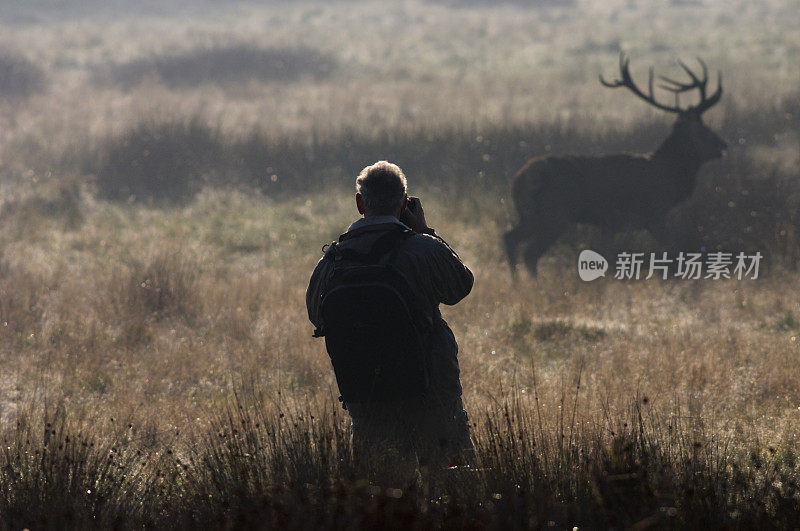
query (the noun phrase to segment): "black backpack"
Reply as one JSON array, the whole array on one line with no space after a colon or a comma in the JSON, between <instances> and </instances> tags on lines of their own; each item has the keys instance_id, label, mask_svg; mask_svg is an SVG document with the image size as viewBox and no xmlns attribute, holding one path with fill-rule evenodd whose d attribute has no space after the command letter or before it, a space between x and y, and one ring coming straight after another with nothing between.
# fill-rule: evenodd
<instances>
[{"instance_id":1,"label":"black backpack","mask_svg":"<svg viewBox=\"0 0 800 531\"><path fill-rule=\"evenodd\" d=\"M328 246L324 259L332 261L333 266L323 293L320 308L322 328L315 331L315 337L325 336L327 349L334 370L342 401L360 403L392 401L422 395L429 387L426 346L432 320L420 306L411 287L403 274L392 265L399 249L414 232L398 226L378 237L366 254L338 246L336 241ZM346 234L340 238L339 243L352 236Z\"/></svg>"}]
</instances>

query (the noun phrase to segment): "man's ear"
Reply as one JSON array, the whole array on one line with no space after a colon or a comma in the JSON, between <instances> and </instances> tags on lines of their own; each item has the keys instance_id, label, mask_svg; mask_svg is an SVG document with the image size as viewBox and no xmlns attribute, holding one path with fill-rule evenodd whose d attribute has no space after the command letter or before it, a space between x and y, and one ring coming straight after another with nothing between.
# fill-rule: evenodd
<instances>
[{"instance_id":1,"label":"man's ear","mask_svg":"<svg viewBox=\"0 0 800 531\"><path fill-rule=\"evenodd\" d=\"M365 213L365 209L363 199L360 193L356 193L356 204L359 214L364 215Z\"/></svg>"},{"instance_id":2,"label":"man's ear","mask_svg":"<svg viewBox=\"0 0 800 531\"><path fill-rule=\"evenodd\" d=\"M409 200L407 195L406 195L403 200L402 205L400 211L401 213L405 211L407 209Z\"/></svg>"}]
</instances>

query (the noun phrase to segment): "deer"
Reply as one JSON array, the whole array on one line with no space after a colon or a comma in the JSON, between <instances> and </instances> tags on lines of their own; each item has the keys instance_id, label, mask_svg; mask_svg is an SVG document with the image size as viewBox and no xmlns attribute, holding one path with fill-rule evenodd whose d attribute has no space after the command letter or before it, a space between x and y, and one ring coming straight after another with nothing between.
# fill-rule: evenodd
<instances>
[{"instance_id":1,"label":"deer","mask_svg":"<svg viewBox=\"0 0 800 531\"><path fill-rule=\"evenodd\" d=\"M644 228L658 241L664 243L670 238L665 222L669 210L690 198L695 188L699 169L708 162L724 155L727 144L702 122L702 115L719 102L722 95L722 75L719 71L716 91L708 95L708 67L697 57L703 73L696 73L682 61L677 61L688 76L688 81L678 81L662 76L658 87L674 94L675 105L658 102L654 90L654 71L650 66L647 94L634 81L629 70L630 59L622 52L619 60L620 78L610 81L599 75L601 85L611 88L623 87L655 108L678 115L669 135L654 152L647 154L613 154L596 156L564 155L541 156L529 160L512 178L511 195L518 217L518 223L504 234L504 245L512 276L515 275L520 245L524 244L523 259L530 274L535 277L539 260L571 224L584 223L600 227L604 239L618 232ZM697 90L700 102L684 107L680 106L679 96Z\"/></svg>"}]
</instances>

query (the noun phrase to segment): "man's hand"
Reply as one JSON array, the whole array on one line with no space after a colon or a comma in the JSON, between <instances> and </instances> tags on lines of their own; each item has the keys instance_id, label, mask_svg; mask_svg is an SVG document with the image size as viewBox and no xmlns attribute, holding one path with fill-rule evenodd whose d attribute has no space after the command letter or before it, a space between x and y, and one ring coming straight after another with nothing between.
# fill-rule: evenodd
<instances>
[{"instance_id":1,"label":"man's hand","mask_svg":"<svg viewBox=\"0 0 800 531\"><path fill-rule=\"evenodd\" d=\"M409 196L406 208L400 214L400 221L416 232L421 233L431 233L432 231L427 225L423 208L419 197Z\"/></svg>"}]
</instances>

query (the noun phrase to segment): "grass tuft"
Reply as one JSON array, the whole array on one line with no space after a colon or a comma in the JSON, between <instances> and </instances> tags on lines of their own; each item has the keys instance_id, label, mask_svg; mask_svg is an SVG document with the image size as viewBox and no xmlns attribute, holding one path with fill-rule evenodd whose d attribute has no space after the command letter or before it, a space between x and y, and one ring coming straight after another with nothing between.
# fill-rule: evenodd
<instances>
[{"instance_id":1,"label":"grass tuft","mask_svg":"<svg viewBox=\"0 0 800 531\"><path fill-rule=\"evenodd\" d=\"M142 469L144 462L143 454L130 447L124 436L109 434L98 438L97 426L75 424L60 408L50 413L20 415L13 424L2 431L0 455L0 529L36 528L78 528L88 526L95 528L118 528L141 518Z\"/></svg>"},{"instance_id":2,"label":"grass tuft","mask_svg":"<svg viewBox=\"0 0 800 531\"><path fill-rule=\"evenodd\" d=\"M179 252L161 252L147 262L133 260L126 280L118 283L119 304L130 317L159 320L178 317L187 318L194 317L198 301L195 285L196 272L193 266L180 256Z\"/></svg>"}]
</instances>

